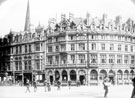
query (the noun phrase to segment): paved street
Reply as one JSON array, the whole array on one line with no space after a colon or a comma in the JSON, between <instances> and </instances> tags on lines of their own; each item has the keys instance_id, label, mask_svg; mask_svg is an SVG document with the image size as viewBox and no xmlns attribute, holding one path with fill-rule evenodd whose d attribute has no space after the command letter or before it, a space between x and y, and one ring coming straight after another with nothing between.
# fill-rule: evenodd
<instances>
[{"instance_id":1,"label":"paved street","mask_svg":"<svg viewBox=\"0 0 135 98\"><path fill-rule=\"evenodd\" d=\"M58 92L56 87L52 87L52 91L50 92L44 92L44 87L38 87L38 89L36 93L33 91L33 87L30 88L31 92L32 93L25 93L26 88L24 87L14 86L16 87L10 86L12 87L8 86L10 87L0 87L0 98L105 98L103 97L104 91L102 86L86 86L76 87L72 87L69 91L68 87L62 87L60 91L59 90ZM108 98L130 98L132 90L132 85L128 85L124 86L111 86L109 89L109 91Z\"/></svg>"}]
</instances>

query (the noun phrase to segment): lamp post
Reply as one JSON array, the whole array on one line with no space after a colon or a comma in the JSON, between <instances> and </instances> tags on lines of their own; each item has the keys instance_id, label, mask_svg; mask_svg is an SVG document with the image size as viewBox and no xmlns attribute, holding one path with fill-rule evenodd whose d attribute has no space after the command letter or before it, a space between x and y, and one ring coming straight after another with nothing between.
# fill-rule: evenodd
<instances>
[{"instance_id":1,"label":"lamp post","mask_svg":"<svg viewBox=\"0 0 135 98\"><path fill-rule=\"evenodd\" d=\"M10 60L11 58L11 63L13 76L13 85L15 82L15 75L13 63L13 57L11 56Z\"/></svg>"}]
</instances>

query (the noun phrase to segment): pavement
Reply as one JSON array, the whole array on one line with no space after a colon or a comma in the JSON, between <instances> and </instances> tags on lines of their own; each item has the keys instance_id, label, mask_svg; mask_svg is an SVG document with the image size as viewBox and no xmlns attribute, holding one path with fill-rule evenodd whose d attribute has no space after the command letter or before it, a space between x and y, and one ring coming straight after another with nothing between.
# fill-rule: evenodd
<instances>
[{"instance_id":1,"label":"pavement","mask_svg":"<svg viewBox=\"0 0 135 98\"><path fill-rule=\"evenodd\" d=\"M43 87L39 87L37 88L37 92L34 92L34 88L32 87L30 87L30 92L31 90L30 94L28 91L26 94L25 90L26 92L26 87L22 86L24 87L16 86L1 86L0 89L0 98L104 98L103 95L104 95L104 91L103 86L84 86L78 87L72 86L70 90L67 86L60 87L62 88L59 90L57 90L57 87L53 86L51 87L51 91L49 92L45 92L45 88ZM110 86L109 89L108 97L106 98L130 98L131 96L132 91L133 87L132 85L121 85L117 86L118 85L114 86Z\"/></svg>"}]
</instances>

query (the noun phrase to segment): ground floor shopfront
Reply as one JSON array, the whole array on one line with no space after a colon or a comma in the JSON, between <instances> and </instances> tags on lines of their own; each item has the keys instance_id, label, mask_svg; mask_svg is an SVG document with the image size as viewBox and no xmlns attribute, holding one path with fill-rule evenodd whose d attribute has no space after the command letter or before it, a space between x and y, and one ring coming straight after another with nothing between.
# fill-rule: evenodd
<instances>
[{"instance_id":1,"label":"ground floor shopfront","mask_svg":"<svg viewBox=\"0 0 135 98\"><path fill-rule=\"evenodd\" d=\"M135 71L130 69L112 69L114 70L110 69L93 69L79 68L81 69L77 68L78 69L74 68L71 68L73 69L67 68L69 69L63 68L65 69L46 69L46 73L47 77L52 85L53 83L54 85L55 81L59 80L63 83L67 83L67 81L71 80L73 84L77 82L78 81L83 85L97 85L102 84L103 79L106 75L107 76L109 77L111 82L114 84L122 85L123 84L129 84L131 83L131 79L135 76Z\"/></svg>"},{"instance_id":2,"label":"ground floor shopfront","mask_svg":"<svg viewBox=\"0 0 135 98\"><path fill-rule=\"evenodd\" d=\"M45 73L41 72L30 72L32 71L27 72L23 71L25 72L19 72L15 71L13 72L7 72L7 75L3 76L0 77L0 81L2 82L2 81L6 82L7 81L11 81L15 84L21 83L22 84L26 84L26 81L27 79L30 80L31 85L33 80L37 80L39 83L44 81L45 79Z\"/></svg>"},{"instance_id":3,"label":"ground floor shopfront","mask_svg":"<svg viewBox=\"0 0 135 98\"><path fill-rule=\"evenodd\" d=\"M4 81L12 80L14 83L20 81L25 84L27 79L31 80L29 81L36 80L40 83L40 82L43 83L43 82L45 79L45 78L53 85L55 84L57 80L59 80L63 83L61 84L67 84L67 83L69 80L72 81L72 84L76 84L77 80L78 81L83 85L97 85L102 84L103 79L106 75L107 76L109 77L111 82L115 84L121 85L124 84L130 84L133 77L135 77L135 70L129 69L110 69L88 68L58 68L52 69L54 68L49 68L45 70L45 72L13 72L7 72L7 73L4 77L4 79L2 79L3 77L4 76L0 77L1 81L6 80Z\"/></svg>"}]
</instances>

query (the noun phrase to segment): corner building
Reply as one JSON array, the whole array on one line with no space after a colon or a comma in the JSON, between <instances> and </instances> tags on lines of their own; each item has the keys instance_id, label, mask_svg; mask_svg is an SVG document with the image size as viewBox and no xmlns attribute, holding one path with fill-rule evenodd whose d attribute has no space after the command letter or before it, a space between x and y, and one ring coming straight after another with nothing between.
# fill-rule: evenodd
<instances>
[{"instance_id":1,"label":"corner building","mask_svg":"<svg viewBox=\"0 0 135 98\"><path fill-rule=\"evenodd\" d=\"M33 31L29 32L25 31L21 32L13 32L12 30L13 36L13 42L11 44L11 49L10 47L11 55L10 63L11 67L11 70L13 74L14 78L13 80L17 82L17 81L21 81L25 84L26 83L26 79L29 79L31 81L35 79L39 81L37 82L43 82L45 78L45 73L44 69L45 63L45 39L43 27L40 25L38 25Z\"/></svg>"},{"instance_id":2,"label":"corner building","mask_svg":"<svg viewBox=\"0 0 135 98\"><path fill-rule=\"evenodd\" d=\"M46 30L47 34L46 51L47 51L46 56L46 73L49 79L52 84L56 82L54 81L61 80L62 84L67 83L68 79L72 81L72 84L77 83L75 82L80 80L81 84L92 85L99 85L105 76L109 76L110 80L116 84L130 84L132 80L130 79L134 77L135 57L135 27L134 23L132 19L128 19L125 23L122 23L122 18L118 15L115 20L111 20L107 19L107 15L105 13L101 19L96 17L97 18L92 18L89 13L86 14L86 18L74 18L74 15L70 13L68 18L67 19L65 14L61 14L61 21L57 23L55 19L50 19L49 22L48 29Z\"/></svg>"}]
</instances>

